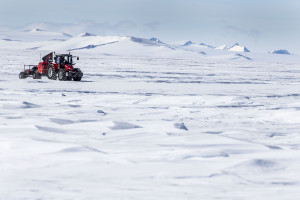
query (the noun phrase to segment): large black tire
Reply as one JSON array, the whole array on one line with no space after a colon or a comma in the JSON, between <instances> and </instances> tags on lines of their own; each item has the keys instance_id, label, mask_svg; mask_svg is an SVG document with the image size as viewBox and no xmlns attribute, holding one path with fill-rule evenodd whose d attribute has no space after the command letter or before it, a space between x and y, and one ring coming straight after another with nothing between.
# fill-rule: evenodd
<instances>
[{"instance_id":1,"label":"large black tire","mask_svg":"<svg viewBox=\"0 0 300 200\"><path fill-rule=\"evenodd\" d=\"M24 72L20 72L19 77L19 79L25 79L26 78L26 74Z\"/></svg>"},{"instance_id":2,"label":"large black tire","mask_svg":"<svg viewBox=\"0 0 300 200\"><path fill-rule=\"evenodd\" d=\"M74 71L73 80L76 81L81 81L81 79L83 75L83 74L79 68L75 68Z\"/></svg>"},{"instance_id":3,"label":"large black tire","mask_svg":"<svg viewBox=\"0 0 300 200\"><path fill-rule=\"evenodd\" d=\"M49 65L47 72L47 77L50 79L56 80L57 78L57 73L52 65Z\"/></svg>"},{"instance_id":4,"label":"large black tire","mask_svg":"<svg viewBox=\"0 0 300 200\"><path fill-rule=\"evenodd\" d=\"M34 78L32 79L37 79L37 75L36 72L34 72L32 77Z\"/></svg>"},{"instance_id":5,"label":"large black tire","mask_svg":"<svg viewBox=\"0 0 300 200\"><path fill-rule=\"evenodd\" d=\"M42 77L42 76L38 71L37 73L37 79L41 79Z\"/></svg>"},{"instance_id":6,"label":"large black tire","mask_svg":"<svg viewBox=\"0 0 300 200\"><path fill-rule=\"evenodd\" d=\"M72 80L72 74L71 76L67 76L67 79L65 80L70 81Z\"/></svg>"},{"instance_id":7,"label":"large black tire","mask_svg":"<svg viewBox=\"0 0 300 200\"><path fill-rule=\"evenodd\" d=\"M67 80L66 71L65 69L59 69L58 74L58 79L61 81L66 81Z\"/></svg>"},{"instance_id":8,"label":"large black tire","mask_svg":"<svg viewBox=\"0 0 300 200\"><path fill-rule=\"evenodd\" d=\"M33 74L33 79L41 79L41 76L39 72L37 71L36 70Z\"/></svg>"}]
</instances>

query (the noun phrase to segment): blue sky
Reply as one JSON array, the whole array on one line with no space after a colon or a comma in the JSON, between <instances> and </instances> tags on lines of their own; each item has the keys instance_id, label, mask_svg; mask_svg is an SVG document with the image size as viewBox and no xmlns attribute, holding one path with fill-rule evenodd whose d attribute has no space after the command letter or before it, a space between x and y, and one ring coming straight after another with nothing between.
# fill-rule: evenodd
<instances>
[{"instance_id":1,"label":"blue sky","mask_svg":"<svg viewBox=\"0 0 300 200\"><path fill-rule=\"evenodd\" d=\"M78 34L85 31L103 35L130 35L148 38L154 36L159 38L163 41L169 42L179 40L191 40L195 42L202 42L217 46L223 44L230 44L238 42L246 46L252 51L263 52L275 49L284 48L296 53L300 53L300 44L299 40L300 32L300 0L254 0L83 0L28 0L24 1L20 0L0 0L0 29L21 29L38 28L47 29L53 31L62 31L74 35Z\"/></svg>"}]
</instances>

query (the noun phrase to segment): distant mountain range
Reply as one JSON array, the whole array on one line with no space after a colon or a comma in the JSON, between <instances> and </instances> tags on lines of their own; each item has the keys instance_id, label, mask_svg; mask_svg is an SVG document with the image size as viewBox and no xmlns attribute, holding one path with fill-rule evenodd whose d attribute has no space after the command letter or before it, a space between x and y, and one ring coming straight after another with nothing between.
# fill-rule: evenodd
<instances>
[{"instance_id":1,"label":"distant mountain range","mask_svg":"<svg viewBox=\"0 0 300 200\"><path fill-rule=\"evenodd\" d=\"M162 52L169 54L179 54L183 55L188 54L200 54L204 55L225 52L222 54L227 54L231 52L247 53L251 51L248 48L237 43L228 48L227 45L223 45L216 47L203 43L197 43L187 40L169 43L166 43L157 38L152 38L148 39L128 36L100 36L90 33L83 33L76 36L72 36L66 33L54 32L38 29L31 29L33 30L28 30L16 32L0 32L0 48L9 48L39 50L73 51L82 50L97 51L105 53L122 53L127 54L131 53L138 54L154 54ZM286 50L275 50L275 51L268 52L272 54L291 54ZM241 55L240 53L235 55Z\"/></svg>"}]
</instances>

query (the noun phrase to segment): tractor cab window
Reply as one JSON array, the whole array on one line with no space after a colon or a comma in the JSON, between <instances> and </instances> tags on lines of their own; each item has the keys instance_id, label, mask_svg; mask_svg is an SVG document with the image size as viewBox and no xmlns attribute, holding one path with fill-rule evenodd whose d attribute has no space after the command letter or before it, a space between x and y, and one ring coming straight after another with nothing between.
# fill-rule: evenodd
<instances>
[{"instance_id":1,"label":"tractor cab window","mask_svg":"<svg viewBox=\"0 0 300 200\"><path fill-rule=\"evenodd\" d=\"M56 59L56 63L62 66L64 66L66 64L71 65L73 64L72 57L73 56L65 55L59 55L61 56L57 56Z\"/></svg>"},{"instance_id":2,"label":"tractor cab window","mask_svg":"<svg viewBox=\"0 0 300 200\"><path fill-rule=\"evenodd\" d=\"M66 57L62 56L61 58L61 62L65 63L66 65L68 63Z\"/></svg>"},{"instance_id":3,"label":"tractor cab window","mask_svg":"<svg viewBox=\"0 0 300 200\"><path fill-rule=\"evenodd\" d=\"M72 64L72 57L70 56L65 56L65 58L64 59L66 64Z\"/></svg>"},{"instance_id":4,"label":"tractor cab window","mask_svg":"<svg viewBox=\"0 0 300 200\"><path fill-rule=\"evenodd\" d=\"M64 57L62 56L57 56L56 59L56 63L59 64L63 64L64 61Z\"/></svg>"}]
</instances>

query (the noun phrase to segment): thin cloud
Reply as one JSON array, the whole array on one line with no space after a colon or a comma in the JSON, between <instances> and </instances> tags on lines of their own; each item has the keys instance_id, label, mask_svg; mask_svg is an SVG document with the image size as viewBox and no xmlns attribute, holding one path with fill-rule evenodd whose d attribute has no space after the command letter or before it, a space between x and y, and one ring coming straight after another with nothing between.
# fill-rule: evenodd
<instances>
[{"instance_id":1,"label":"thin cloud","mask_svg":"<svg viewBox=\"0 0 300 200\"><path fill-rule=\"evenodd\" d=\"M143 25L143 30L148 31L157 31L160 25L161 24L157 21L152 21L154 22L147 23Z\"/></svg>"},{"instance_id":2,"label":"thin cloud","mask_svg":"<svg viewBox=\"0 0 300 200\"><path fill-rule=\"evenodd\" d=\"M72 35L76 35L83 32L89 32L97 34L125 34L131 31L138 29L138 26L134 23L130 21L121 21L117 23L113 24L104 22L103 23L99 23L94 21L88 20L80 20L82 21L77 21L73 23L55 23L43 22L39 22L28 24L23 27L20 27L20 29L27 30L35 29L38 28L44 30L50 31L61 32L66 33Z\"/></svg>"},{"instance_id":3,"label":"thin cloud","mask_svg":"<svg viewBox=\"0 0 300 200\"><path fill-rule=\"evenodd\" d=\"M254 39L258 39L260 37L261 33L259 30L255 29L244 29L237 26L231 25L227 25L229 26L225 26L224 29L226 33L226 34L237 35L245 35L250 37Z\"/></svg>"}]
</instances>

